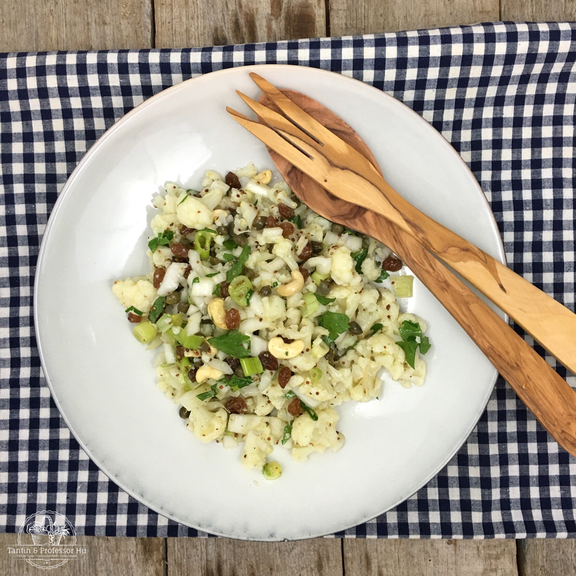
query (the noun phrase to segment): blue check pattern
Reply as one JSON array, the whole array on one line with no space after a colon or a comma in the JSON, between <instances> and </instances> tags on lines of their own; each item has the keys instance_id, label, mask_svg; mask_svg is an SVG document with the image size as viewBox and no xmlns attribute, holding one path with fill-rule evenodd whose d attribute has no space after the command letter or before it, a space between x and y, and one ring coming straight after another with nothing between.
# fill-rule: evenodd
<instances>
[{"instance_id":1,"label":"blue check pattern","mask_svg":"<svg viewBox=\"0 0 576 576\"><path fill-rule=\"evenodd\" d=\"M575 183L576 24L544 24L497 23L413 32L196 49L21 54L0 54L0 531L16 532L26 517L40 509L57 510L67 516L79 534L130 536L207 536L156 514L124 493L87 458L61 419L42 374L33 330L32 303L33 279L40 241L53 205L69 174L94 142L110 126L140 102L181 81L222 68L263 63L285 63L333 70L369 83L403 101L439 130L463 157L479 181L491 205L504 240L508 262L514 270L574 310L575 301ZM576 537L576 462L549 437L501 378L481 419L465 445L430 483L397 508L371 521L334 536L358 537L471 538ZM561 366L556 369L573 387L576 382Z\"/></svg>"}]
</instances>

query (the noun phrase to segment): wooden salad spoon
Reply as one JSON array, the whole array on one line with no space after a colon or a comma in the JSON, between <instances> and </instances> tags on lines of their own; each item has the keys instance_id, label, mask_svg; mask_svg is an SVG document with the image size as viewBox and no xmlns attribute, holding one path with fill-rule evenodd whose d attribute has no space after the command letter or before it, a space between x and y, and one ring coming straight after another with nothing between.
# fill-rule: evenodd
<instances>
[{"instance_id":1,"label":"wooden salad spoon","mask_svg":"<svg viewBox=\"0 0 576 576\"><path fill-rule=\"evenodd\" d=\"M379 240L395 252L457 321L556 441L571 454L576 456L576 394L548 363L490 308L444 266L413 236L381 215L331 195L321 186L269 147L269 151L279 171L298 197L313 210L332 221L349 227L352 221L355 229ZM298 92L283 90L284 94L341 138L377 167L377 161L367 146L348 124L321 104ZM242 125L266 143L268 136L255 129L254 121L228 108L229 113ZM271 108L275 106L264 96L262 101Z\"/></svg>"},{"instance_id":2,"label":"wooden salad spoon","mask_svg":"<svg viewBox=\"0 0 576 576\"><path fill-rule=\"evenodd\" d=\"M336 196L379 213L416 238L488 297L571 371L576 374L576 314L552 298L510 269L467 241L418 210L393 189L384 179L382 174L370 160L309 115L275 87L260 76L252 72L251 77L282 113L278 113L262 106L245 95L238 93L268 126L260 129L272 128L276 133L265 137L275 137L282 148L282 154L294 164L298 163L305 172Z\"/></svg>"}]
</instances>

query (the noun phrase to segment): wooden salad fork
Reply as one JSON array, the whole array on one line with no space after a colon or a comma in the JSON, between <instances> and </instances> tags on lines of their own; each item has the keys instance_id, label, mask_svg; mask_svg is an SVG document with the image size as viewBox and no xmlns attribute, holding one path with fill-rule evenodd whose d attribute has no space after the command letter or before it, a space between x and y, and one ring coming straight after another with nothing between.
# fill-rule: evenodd
<instances>
[{"instance_id":1,"label":"wooden salad fork","mask_svg":"<svg viewBox=\"0 0 576 576\"><path fill-rule=\"evenodd\" d=\"M327 183L320 178L322 186L311 180L305 174L309 158L297 150L297 155L290 151L288 161L283 157L286 150L293 147L274 131L228 108L235 119L270 147L274 144L280 150L271 153L280 171L295 193L310 207L328 219L346 225L352 220L355 228L382 241L401 257L411 270L438 299L458 322L559 444L576 456L576 395L570 387L536 352L467 287L436 259L413 235L379 214L328 194L324 188ZM323 123L336 132L367 159L378 175L377 162L366 145L344 121L316 102L297 92L286 91L300 105L314 115L321 114ZM285 127L287 131L300 130L286 119L274 119ZM311 146L314 139L300 131L297 137ZM267 119L264 105L257 113Z\"/></svg>"},{"instance_id":2,"label":"wooden salad fork","mask_svg":"<svg viewBox=\"0 0 576 576\"><path fill-rule=\"evenodd\" d=\"M336 196L380 214L417 239L483 293L506 313L569 370L576 374L576 314L492 257L420 211L407 201L388 184L371 161L303 110L279 90L257 74L251 73L252 79L282 113L278 113L240 93L245 103L265 122L266 126L243 119L245 127L262 140L261 135L268 140L264 142ZM236 119L240 122L240 116L235 112Z\"/></svg>"}]
</instances>

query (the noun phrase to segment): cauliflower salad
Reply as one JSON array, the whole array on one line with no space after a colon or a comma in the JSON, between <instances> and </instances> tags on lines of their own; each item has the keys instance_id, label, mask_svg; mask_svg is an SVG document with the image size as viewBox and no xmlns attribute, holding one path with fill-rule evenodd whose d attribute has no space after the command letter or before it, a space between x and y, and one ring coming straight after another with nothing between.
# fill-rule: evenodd
<instances>
[{"instance_id":1,"label":"cauliflower salad","mask_svg":"<svg viewBox=\"0 0 576 576\"><path fill-rule=\"evenodd\" d=\"M158 349L156 368L159 388L179 406L179 414L190 431L202 442L218 441L226 448L242 447L241 462L246 469L260 469L268 480L281 476L281 466L270 458L275 446L287 448L296 461L305 461L312 452L337 451L344 445L344 435L339 431L337 405L350 400L364 402L378 397L382 383L377 373L382 370L404 386L423 384L427 367L421 356L430 348L424 321L412 314L401 312L396 298L412 296L412 275L399 275L403 263L380 242L320 217L295 197L285 181L272 182L272 172L250 165L223 176L209 169L198 191L184 188L169 182L153 202L159 213L151 220L152 236L147 246L152 270L147 276L116 281L112 288L134 326L134 336L149 349Z\"/></svg>"}]
</instances>

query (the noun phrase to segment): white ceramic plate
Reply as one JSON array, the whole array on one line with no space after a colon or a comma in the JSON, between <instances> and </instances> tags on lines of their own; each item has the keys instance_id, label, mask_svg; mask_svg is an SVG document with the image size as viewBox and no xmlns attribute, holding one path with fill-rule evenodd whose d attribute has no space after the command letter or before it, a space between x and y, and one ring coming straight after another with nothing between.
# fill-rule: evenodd
<instances>
[{"instance_id":1,"label":"white ceramic plate","mask_svg":"<svg viewBox=\"0 0 576 576\"><path fill-rule=\"evenodd\" d=\"M273 167L263 145L244 130L224 111L227 105L244 110L234 91L239 89L255 98L259 93L247 74L253 69L278 86L300 90L332 109L357 130L374 152L389 182L418 207L502 261L503 249L491 211L475 179L452 147L425 121L402 104L378 90L346 77L310 68L286 66L255 66L216 72L179 84L146 101L113 126L89 151L69 179L50 218L39 258L35 290L35 322L42 361L55 401L72 432L93 461L129 494L166 517L205 531L234 538L268 540L307 538L331 533L364 522L402 502L436 474L464 442L480 417L495 382L496 371L430 293L419 283L407 307L427 320L433 347L426 357L429 370L425 386L407 390L395 383L386 385L379 401L341 406L341 429L347 440L341 452L313 455L307 463L292 462L288 452L277 448L274 453L285 469L280 480L268 482L258 473L242 469L238 452L200 443L183 425L176 408L156 387L153 358L133 337L126 317L111 291L113 280L147 272L146 247L152 197L167 179L194 187L208 168L223 172L254 161L259 168Z\"/></svg>"}]
</instances>

